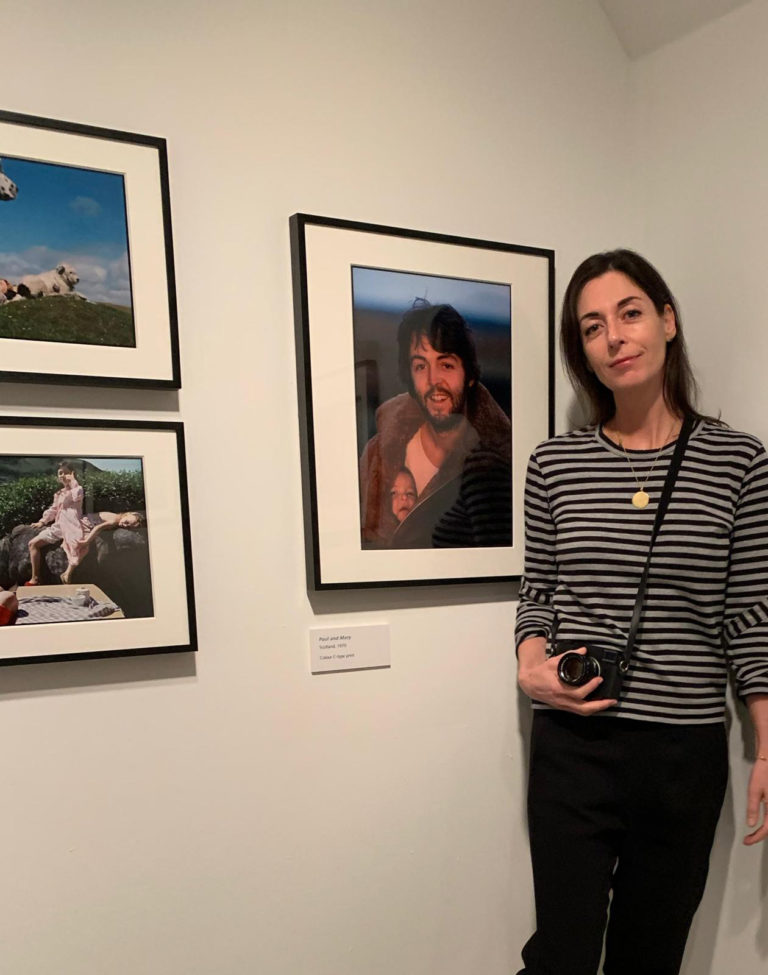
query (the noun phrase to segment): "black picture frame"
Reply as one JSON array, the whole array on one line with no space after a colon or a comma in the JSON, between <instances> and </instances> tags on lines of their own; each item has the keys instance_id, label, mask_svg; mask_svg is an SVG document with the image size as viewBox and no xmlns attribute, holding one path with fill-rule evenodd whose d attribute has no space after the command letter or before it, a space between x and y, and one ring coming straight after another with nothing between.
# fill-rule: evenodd
<instances>
[{"instance_id":1,"label":"black picture frame","mask_svg":"<svg viewBox=\"0 0 768 975\"><path fill-rule=\"evenodd\" d=\"M0 665L146 654L197 651L197 636L183 424L175 421L121 420L22 416L0 416L3 447L0 456L0 589L15 591L19 607L11 625L0 626ZM32 569L28 544L42 530L32 518L47 520L48 527L65 523L39 509L54 502L53 492L64 485L54 477L62 461L75 470L75 478L85 482L77 519L87 514L94 525L101 520L98 509L107 497L111 508L133 508L127 525L102 524L100 539L91 538L67 585L58 580L70 557L63 541L46 545L37 585L28 585ZM76 589L86 587L92 612L82 620L77 604ZM88 537L87 527L77 538ZM52 611L56 621L47 621Z\"/></svg>"},{"instance_id":2,"label":"black picture frame","mask_svg":"<svg viewBox=\"0 0 768 975\"><path fill-rule=\"evenodd\" d=\"M181 386L177 307L166 140L162 138L0 110L0 217L16 214L17 233L6 220L6 266L0 268L0 279L7 279L16 298L10 305L0 300L0 381L94 386L175 389ZM57 290L34 301L41 273L50 274L58 267L72 268L76 274L63 281L54 275L46 284ZM109 182L109 205L88 193L93 184L106 194ZM16 288L34 279L33 291ZM14 169L24 174L13 183ZM72 291L88 300L77 300Z\"/></svg>"},{"instance_id":3,"label":"black picture frame","mask_svg":"<svg viewBox=\"0 0 768 975\"><path fill-rule=\"evenodd\" d=\"M524 557L523 487L528 458L536 444L554 433L554 250L299 213L290 218L307 582L313 591L340 589L511 581L521 577ZM377 402L383 408L395 400L383 387L396 376L396 323L408 309L401 298L413 281L439 305L444 295L478 293L477 305L491 299L492 288L509 294L507 354L486 356L485 366L507 361L506 397L496 392L494 402L508 412L511 505L511 533L473 545L442 546L442 540L396 548L398 526L392 535L368 530L366 459L361 462ZM373 362L361 350L371 327L364 320L364 288L383 291L381 302L382 340L373 342ZM401 384L399 402L409 400ZM360 399L368 402L360 420ZM426 303L419 291L413 304Z\"/></svg>"}]
</instances>

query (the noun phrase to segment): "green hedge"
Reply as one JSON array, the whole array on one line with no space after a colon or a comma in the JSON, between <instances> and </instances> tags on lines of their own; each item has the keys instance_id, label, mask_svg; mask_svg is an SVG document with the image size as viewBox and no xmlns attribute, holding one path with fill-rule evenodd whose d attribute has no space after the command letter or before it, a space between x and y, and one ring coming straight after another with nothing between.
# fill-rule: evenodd
<instances>
[{"instance_id":1,"label":"green hedge","mask_svg":"<svg viewBox=\"0 0 768 975\"><path fill-rule=\"evenodd\" d=\"M77 474L79 483L83 486L85 494L83 510L87 512L104 510L118 512L130 510L144 511L146 507L142 472L87 471ZM44 510L49 507L59 486L55 475L41 475L20 478L12 482L0 485L0 537L7 535L16 525L33 523L40 519Z\"/></svg>"}]
</instances>

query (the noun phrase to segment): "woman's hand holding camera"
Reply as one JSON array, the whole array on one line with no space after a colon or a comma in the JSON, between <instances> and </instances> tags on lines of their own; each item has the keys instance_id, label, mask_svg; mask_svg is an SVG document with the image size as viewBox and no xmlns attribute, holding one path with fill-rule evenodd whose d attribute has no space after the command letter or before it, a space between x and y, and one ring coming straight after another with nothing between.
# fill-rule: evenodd
<instances>
[{"instance_id":1,"label":"woman's hand holding camera","mask_svg":"<svg viewBox=\"0 0 768 975\"><path fill-rule=\"evenodd\" d=\"M519 666L518 671L518 683L522 690L532 699L558 709L588 716L604 710L617 703L615 699L601 699L587 702L587 696L602 683L603 677L595 677L579 688L563 684L557 673L558 661L556 657L546 658L546 642L543 637L532 637L522 642L518 649ZM586 648L582 647L572 652L586 654Z\"/></svg>"}]
</instances>

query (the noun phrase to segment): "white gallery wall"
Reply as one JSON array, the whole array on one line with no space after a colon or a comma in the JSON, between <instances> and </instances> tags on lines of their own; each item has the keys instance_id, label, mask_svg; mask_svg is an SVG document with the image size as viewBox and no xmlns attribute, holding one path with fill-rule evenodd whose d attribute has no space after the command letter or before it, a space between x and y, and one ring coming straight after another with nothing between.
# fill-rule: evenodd
<instances>
[{"instance_id":1,"label":"white gallery wall","mask_svg":"<svg viewBox=\"0 0 768 975\"><path fill-rule=\"evenodd\" d=\"M593 250L623 244L645 248L679 289L710 407L768 439L760 377L762 236L765 85L756 34L768 26L763 0L638 63L628 61L596 0L384 0L372 5L343 0L234 0L120 4L103 0L26 0L24 18L31 40L4 44L1 108L166 137L169 151L183 378L180 394L2 384L0 409L7 414L178 417L186 424L200 654L0 668L0 863L0 969L9 975L263 975L509 975L533 923L524 823L526 708L516 691L512 644L515 586L495 585L319 594L309 599L305 589L288 217L299 211L556 249L558 298L576 261ZM735 780L715 853L713 877L686 967L686 975L758 975L767 958L765 851L740 851L734 817L743 813L740 722L733 727ZM390 670L311 677L308 627L369 622L390 624L393 663ZM564 430L570 397L558 378L557 423Z\"/></svg>"},{"instance_id":2,"label":"white gallery wall","mask_svg":"<svg viewBox=\"0 0 768 975\"><path fill-rule=\"evenodd\" d=\"M768 443L768 314L763 290L768 264L768 134L768 75L763 50L768 34L768 2L757 0L634 64L632 73L635 123L633 154L637 164L634 192L642 217L637 244L665 270L680 302L687 337L702 389L702 405L710 413L719 414L736 428L749 430ZM742 739L749 724L738 714L731 736L732 778L715 848L710 882L688 951L686 971L751 975L764 970L768 959L768 849L743 848L745 797L751 750Z\"/></svg>"}]
</instances>

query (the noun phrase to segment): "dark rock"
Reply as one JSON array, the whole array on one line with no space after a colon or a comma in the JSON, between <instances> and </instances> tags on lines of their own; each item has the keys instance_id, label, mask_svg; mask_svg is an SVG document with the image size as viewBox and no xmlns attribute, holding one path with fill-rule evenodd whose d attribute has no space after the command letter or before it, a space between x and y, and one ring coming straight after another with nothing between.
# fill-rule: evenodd
<instances>
[{"instance_id":1,"label":"dark rock","mask_svg":"<svg viewBox=\"0 0 768 975\"><path fill-rule=\"evenodd\" d=\"M10 548L10 538L7 536L0 540L0 585L2 584L2 580L8 577L9 552Z\"/></svg>"},{"instance_id":2,"label":"dark rock","mask_svg":"<svg viewBox=\"0 0 768 975\"><path fill-rule=\"evenodd\" d=\"M96 585L122 609L127 618L153 616L152 587L147 529L146 524L137 530L119 528L109 531L103 531L96 536L82 561L74 570L70 580L71 584ZM0 540L0 586L7 588L14 585L22 585L31 578L31 563L28 546L30 541L41 530L25 525L14 527L9 535ZM60 583L60 578L67 568L67 556L59 544L44 549L40 577L40 585L52 585Z\"/></svg>"}]
</instances>

